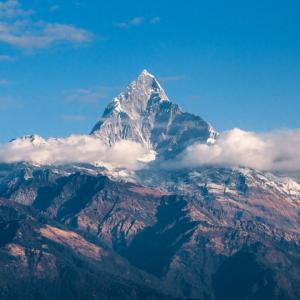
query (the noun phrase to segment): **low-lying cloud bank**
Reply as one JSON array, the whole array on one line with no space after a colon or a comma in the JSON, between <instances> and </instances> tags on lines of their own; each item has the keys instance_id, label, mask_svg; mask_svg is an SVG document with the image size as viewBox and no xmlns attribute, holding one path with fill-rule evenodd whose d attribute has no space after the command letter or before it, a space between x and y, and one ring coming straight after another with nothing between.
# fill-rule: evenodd
<instances>
[{"instance_id":1,"label":"low-lying cloud bank","mask_svg":"<svg viewBox=\"0 0 300 300\"><path fill-rule=\"evenodd\" d=\"M0 162L7 163L11 163L23 161L44 165L75 163L97 163L107 165L117 168L137 169L144 165L140 162L149 154L149 150L137 143L130 141L122 141L118 142L111 148L107 147L100 139L86 135L74 135L69 137L57 139L49 139L45 140L38 136L34 136L17 139L9 143L0 145Z\"/></svg>"},{"instance_id":2,"label":"low-lying cloud bank","mask_svg":"<svg viewBox=\"0 0 300 300\"><path fill-rule=\"evenodd\" d=\"M236 128L220 134L216 143L212 145L202 144L195 144L189 147L180 157L176 164L182 167L193 167L207 165L230 167L238 167L240 166L269 171L300 171L300 129L275 131L267 133L257 133L244 131Z\"/></svg>"},{"instance_id":3,"label":"low-lying cloud bank","mask_svg":"<svg viewBox=\"0 0 300 300\"><path fill-rule=\"evenodd\" d=\"M188 168L204 166L239 167L246 167L268 171L280 171L285 172L296 171L300 171L300 129L275 131L267 133L259 133L249 132L238 129L232 129L232 130L224 132L219 135L216 143L211 145L205 144L195 144L190 146L174 160L163 163L156 167L171 168ZM123 168L134 170L144 167L146 163L155 159L155 155L148 149L139 144L132 141L124 140L118 142L111 147L106 146L99 138L87 135L74 135L66 138L54 139L49 139L45 140L38 136L31 136L14 140L12 142L0 145L0 162L5 163L10 163L24 161L42 165L55 165L73 163L88 163L109 166L115 168Z\"/></svg>"}]
</instances>

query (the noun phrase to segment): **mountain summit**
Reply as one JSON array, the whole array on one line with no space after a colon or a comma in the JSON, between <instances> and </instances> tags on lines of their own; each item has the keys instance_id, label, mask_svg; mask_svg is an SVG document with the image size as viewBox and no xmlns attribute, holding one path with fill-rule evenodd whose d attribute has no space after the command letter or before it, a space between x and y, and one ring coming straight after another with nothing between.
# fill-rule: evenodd
<instances>
[{"instance_id":1,"label":"mountain summit","mask_svg":"<svg viewBox=\"0 0 300 300\"><path fill-rule=\"evenodd\" d=\"M111 146L116 142L124 139L138 142L155 151L166 158L175 156L183 150L189 145L195 142L206 142L214 140L216 136L216 132L211 125L199 117L189 113L184 112L177 104L170 102L165 92L156 78L146 70L143 70L136 80L129 85L126 90L112 100L112 101L106 108L100 121L94 127L91 134L100 138L107 144Z\"/></svg>"},{"instance_id":2,"label":"mountain summit","mask_svg":"<svg viewBox=\"0 0 300 300\"><path fill-rule=\"evenodd\" d=\"M139 119L141 115L145 112L150 101L154 102L158 102L167 101L168 98L164 91L155 77L146 70L143 70L136 80L131 83L127 88L125 92L121 93L118 97L114 98L112 102L109 104L104 113L103 117L109 117L114 114L121 112L125 113L132 119Z\"/></svg>"}]
</instances>

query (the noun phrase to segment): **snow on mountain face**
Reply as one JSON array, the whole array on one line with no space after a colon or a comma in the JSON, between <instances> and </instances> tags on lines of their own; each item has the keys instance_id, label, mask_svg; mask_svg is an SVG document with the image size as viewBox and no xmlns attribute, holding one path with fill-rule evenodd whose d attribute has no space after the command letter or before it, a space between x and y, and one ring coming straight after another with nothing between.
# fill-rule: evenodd
<instances>
[{"instance_id":1,"label":"snow on mountain face","mask_svg":"<svg viewBox=\"0 0 300 300\"><path fill-rule=\"evenodd\" d=\"M28 143L37 146L42 145L46 143L46 140L44 139L40 136L36 134L32 134L34 135L26 135L19 138L13 139L9 142L15 144L21 144Z\"/></svg>"},{"instance_id":2,"label":"snow on mountain face","mask_svg":"<svg viewBox=\"0 0 300 300\"><path fill-rule=\"evenodd\" d=\"M102 120L98 123L96 125L92 131L93 134L104 139L105 142L110 145L121 139L132 139L147 145L147 137L143 134L143 130L141 122L141 118L147 109L148 103L149 101L158 102L169 101L165 93L153 75L144 70L137 79L138 80L132 82L124 93L122 93L111 102L104 111Z\"/></svg>"},{"instance_id":3,"label":"snow on mountain face","mask_svg":"<svg viewBox=\"0 0 300 300\"><path fill-rule=\"evenodd\" d=\"M178 105L169 101L167 96L157 80L153 75L144 70L137 79L130 84L127 89L112 101L107 107L104 112L101 120L96 124L91 133L103 140L106 144L111 145L120 140L127 139L140 143L149 148L154 150L165 157L172 157L179 153L188 145L194 142L213 142L216 136L216 132L209 124L199 117L182 111Z\"/></svg>"},{"instance_id":4,"label":"snow on mountain face","mask_svg":"<svg viewBox=\"0 0 300 300\"><path fill-rule=\"evenodd\" d=\"M112 155L111 152L117 149L130 148L130 155L139 163L147 163L154 160L157 156L165 159L172 158L195 142L206 143L213 143L217 134L209 124L199 117L182 111L178 105L170 102L162 87L153 75L144 70L135 81L131 83L125 91L115 98L106 108L101 119L95 126L90 135L74 136L63 138L54 138L44 139L37 135L30 135L15 139L2 147L2 162L28 161L36 164L69 163L75 162L87 163L103 162ZM134 147L142 154L134 158ZM108 151L111 155L105 155ZM124 162L124 154L121 158ZM1 148L0 150L0 161L1 159Z\"/></svg>"},{"instance_id":5,"label":"snow on mountain face","mask_svg":"<svg viewBox=\"0 0 300 300\"><path fill-rule=\"evenodd\" d=\"M139 76L136 81L132 82L125 92L116 97L113 101L104 112L104 116L108 116L114 112L118 112L122 111L126 113L133 119L139 119L141 114L146 110L149 100L155 98L157 102L168 101L168 98L164 91L158 82L153 75L144 70Z\"/></svg>"}]
</instances>

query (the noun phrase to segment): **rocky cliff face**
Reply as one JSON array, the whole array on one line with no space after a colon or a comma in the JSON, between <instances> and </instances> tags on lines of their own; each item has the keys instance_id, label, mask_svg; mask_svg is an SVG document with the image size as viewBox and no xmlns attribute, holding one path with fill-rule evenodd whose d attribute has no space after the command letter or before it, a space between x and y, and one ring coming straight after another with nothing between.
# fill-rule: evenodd
<instances>
[{"instance_id":1,"label":"rocky cliff face","mask_svg":"<svg viewBox=\"0 0 300 300\"><path fill-rule=\"evenodd\" d=\"M217 134L210 124L199 117L189 113L183 112L179 106L169 101L164 91L154 76L144 70L139 76L137 80L132 82L124 93L122 93L111 102L107 107L104 112L101 120L96 124L91 133L102 139L106 143L111 145L117 141L124 139L131 140L141 143L147 147L156 151L165 158L172 157L179 153L189 145L196 141L205 142L213 142Z\"/></svg>"},{"instance_id":2,"label":"rocky cliff face","mask_svg":"<svg viewBox=\"0 0 300 300\"><path fill-rule=\"evenodd\" d=\"M91 240L40 214L32 208L21 206L14 202L0 199L0 299L140 299L176 299L168 294L168 289L155 278L130 266L123 258L100 246L97 242ZM163 290L166 294L159 292Z\"/></svg>"},{"instance_id":3,"label":"rocky cliff face","mask_svg":"<svg viewBox=\"0 0 300 300\"><path fill-rule=\"evenodd\" d=\"M26 204L40 211L45 218L52 220L79 234L85 234L102 244L128 261L130 265L148 274L141 276L153 276L164 286L165 292L170 291L179 297L201 299L272 299L297 299L299 295L300 265L299 246L299 202L300 198L295 189L293 195L281 179L269 175L244 169L231 170L206 168L172 174L173 178L167 178L166 173L157 178L156 173L144 175L149 181L145 185L114 181L103 175L75 171L67 174L64 169L32 169L29 176L28 166L20 165L12 169L19 169L18 176L8 177L0 183L3 197ZM238 282L237 288L233 289L234 282Z\"/></svg>"}]
</instances>

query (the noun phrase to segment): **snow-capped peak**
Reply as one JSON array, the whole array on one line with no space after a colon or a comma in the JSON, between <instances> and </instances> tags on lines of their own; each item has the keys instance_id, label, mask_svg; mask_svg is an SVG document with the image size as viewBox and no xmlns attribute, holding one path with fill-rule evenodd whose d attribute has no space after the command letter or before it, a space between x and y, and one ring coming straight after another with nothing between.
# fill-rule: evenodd
<instances>
[{"instance_id":1,"label":"snow-capped peak","mask_svg":"<svg viewBox=\"0 0 300 300\"><path fill-rule=\"evenodd\" d=\"M103 117L117 113L122 112L126 113L131 119L138 119L148 106L155 102L166 101L169 99L163 89L155 77L146 70L143 70L136 80L135 80L127 87L125 91L115 98L113 100L107 107L104 113Z\"/></svg>"},{"instance_id":2,"label":"snow-capped peak","mask_svg":"<svg viewBox=\"0 0 300 300\"><path fill-rule=\"evenodd\" d=\"M150 77L154 78L154 74L153 76L150 72L147 71L149 70L144 69L139 76L140 77L141 76Z\"/></svg>"},{"instance_id":3,"label":"snow-capped peak","mask_svg":"<svg viewBox=\"0 0 300 300\"><path fill-rule=\"evenodd\" d=\"M213 143L216 133L212 126L199 117L182 111L177 104L170 102L165 92L155 77L146 70L143 70L137 78L129 85L125 91L116 97L112 101L105 110L101 120L94 127L91 134L103 140L106 144L111 146L117 141L125 139L140 143L162 155L168 157L174 156L182 151L189 145L195 142Z\"/></svg>"},{"instance_id":4,"label":"snow-capped peak","mask_svg":"<svg viewBox=\"0 0 300 300\"><path fill-rule=\"evenodd\" d=\"M46 143L45 139L40 136L36 134L31 134L33 135L27 135L14 139L13 138L10 142L15 144L27 142L31 144L36 145L36 146L41 145Z\"/></svg>"}]
</instances>

